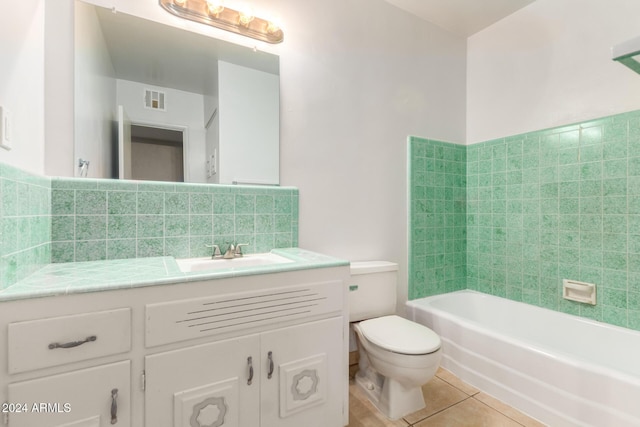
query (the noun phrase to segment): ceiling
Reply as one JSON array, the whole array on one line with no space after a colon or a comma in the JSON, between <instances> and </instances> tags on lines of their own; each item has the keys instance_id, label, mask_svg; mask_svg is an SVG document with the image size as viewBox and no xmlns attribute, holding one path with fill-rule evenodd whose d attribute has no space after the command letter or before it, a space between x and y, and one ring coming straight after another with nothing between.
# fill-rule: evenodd
<instances>
[{"instance_id":1,"label":"ceiling","mask_svg":"<svg viewBox=\"0 0 640 427\"><path fill-rule=\"evenodd\" d=\"M460 36L468 37L526 6L536 0L385 0L395 6Z\"/></svg>"}]
</instances>

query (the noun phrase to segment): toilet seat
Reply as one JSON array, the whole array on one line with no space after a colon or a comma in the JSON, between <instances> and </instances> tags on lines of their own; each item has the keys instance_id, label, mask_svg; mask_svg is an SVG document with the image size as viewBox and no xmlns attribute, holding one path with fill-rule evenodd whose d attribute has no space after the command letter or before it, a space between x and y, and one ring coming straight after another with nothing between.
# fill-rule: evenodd
<instances>
[{"instance_id":1,"label":"toilet seat","mask_svg":"<svg viewBox=\"0 0 640 427\"><path fill-rule=\"evenodd\" d=\"M383 349L396 353L408 355L423 355L432 353L438 350L441 346L441 342L439 336L427 327L395 315L391 315L382 317L366 320L359 323L359 328L363 336L371 343Z\"/></svg>"}]
</instances>

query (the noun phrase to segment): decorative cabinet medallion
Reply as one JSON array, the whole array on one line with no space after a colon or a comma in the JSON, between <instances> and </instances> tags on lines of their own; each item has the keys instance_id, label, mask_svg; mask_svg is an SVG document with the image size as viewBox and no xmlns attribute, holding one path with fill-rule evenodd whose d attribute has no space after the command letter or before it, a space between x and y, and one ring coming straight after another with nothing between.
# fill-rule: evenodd
<instances>
[{"instance_id":1,"label":"decorative cabinet medallion","mask_svg":"<svg viewBox=\"0 0 640 427\"><path fill-rule=\"evenodd\" d=\"M292 414L305 410L310 407L324 403L327 398L327 355L323 353L307 358L294 361L280 365L280 417L285 418Z\"/></svg>"},{"instance_id":2,"label":"decorative cabinet medallion","mask_svg":"<svg viewBox=\"0 0 640 427\"><path fill-rule=\"evenodd\" d=\"M227 406L224 401L224 397L211 397L194 406L190 421L190 427L219 427L224 425L224 421L227 410Z\"/></svg>"},{"instance_id":3,"label":"decorative cabinet medallion","mask_svg":"<svg viewBox=\"0 0 640 427\"><path fill-rule=\"evenodd\" d=\"M305 400L317 392L318 382L318 374L316 370L307 369L294 376L291 388L291 392L294 400Z\"/></svg>"},{"instance_id":4,"label":"decorative cabinet medallion","mask_svg":"<svg viewBox=\"0 0 640 427\"><path fill-rule=\"evenodd\" d=\"M234 378L205 386L174 393L174 411L175 419L173 424L177 427L234 427L238 425L238 378Z\"/></svg>"}]
</instances>

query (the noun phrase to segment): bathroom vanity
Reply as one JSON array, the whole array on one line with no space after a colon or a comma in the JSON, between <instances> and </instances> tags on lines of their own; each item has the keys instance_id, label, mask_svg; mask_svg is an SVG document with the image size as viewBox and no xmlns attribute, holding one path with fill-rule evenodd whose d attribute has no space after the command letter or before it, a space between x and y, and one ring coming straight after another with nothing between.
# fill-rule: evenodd
<instances>
[{"instance_id":1,"label":"bathroom vanity","mask_svg":"<svg viewBox=\"0 0 640 427\"><path fill-rule=\"evenodd\" d=\"M16 286L0 293L0 341L7 344L0 353L0 400L3 404L0 425L89 427L104 426L190 427L211 426L343 426L348 422L348 321L345 283L349 276L348 262L297 249L279 250L279 254L293 261L285 264L235 267L186 273L179 270L175 259L168 257L49 265Z\"/></svg>"}]
</instances>

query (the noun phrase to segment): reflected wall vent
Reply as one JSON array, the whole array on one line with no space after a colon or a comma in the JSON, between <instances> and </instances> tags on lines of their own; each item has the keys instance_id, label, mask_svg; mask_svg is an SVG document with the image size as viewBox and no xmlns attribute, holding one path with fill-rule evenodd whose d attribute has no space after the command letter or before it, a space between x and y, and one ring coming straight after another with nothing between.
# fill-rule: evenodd
<instances>
[{"instance_id":1,"label":"reflected wall vent","mask_svg":"<svg viewBox=\"0 0 640 427\"><path fill-rule=\"evenodd\" d=\"M160 91L148 89L145 89L144 94L144 104L145 108L150 109L162 111L166 111L166 94Z\"/></svg>"}]
</instances>

